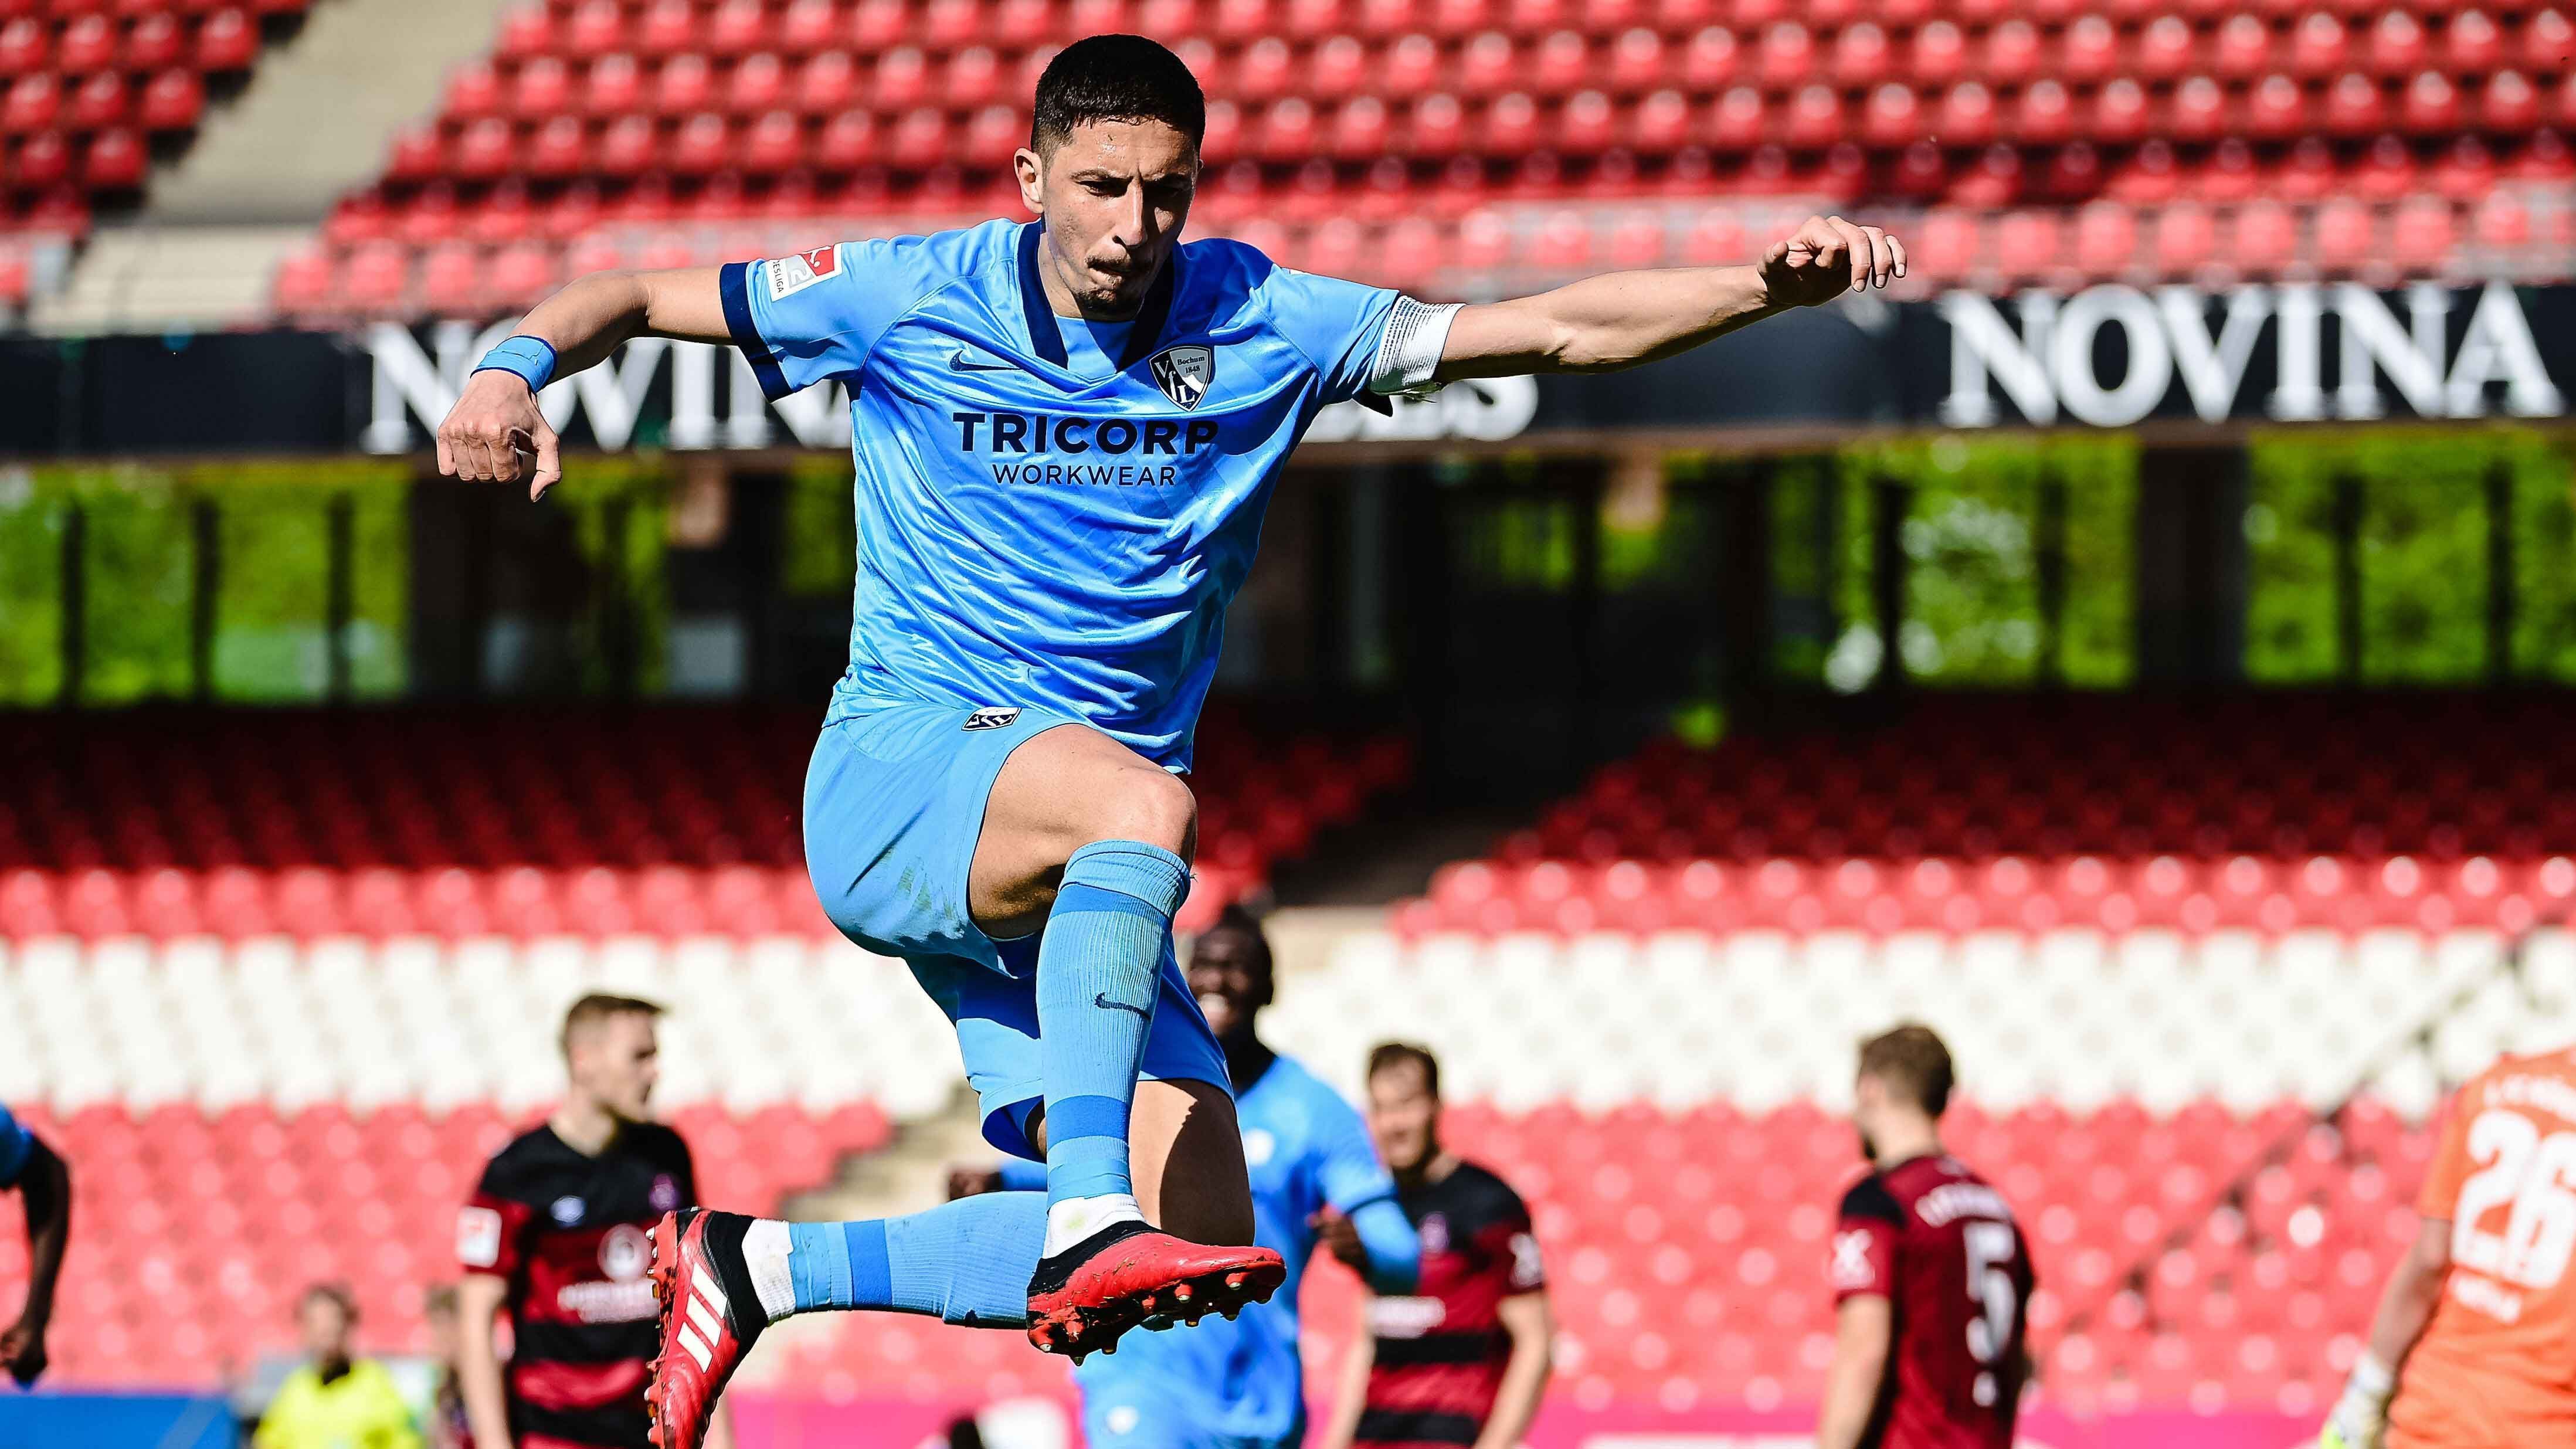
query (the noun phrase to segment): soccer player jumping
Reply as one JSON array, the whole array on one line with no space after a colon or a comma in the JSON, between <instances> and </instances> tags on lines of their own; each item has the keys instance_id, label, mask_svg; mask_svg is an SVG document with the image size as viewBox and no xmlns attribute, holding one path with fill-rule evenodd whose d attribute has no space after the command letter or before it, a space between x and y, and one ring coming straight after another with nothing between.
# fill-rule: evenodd
<instances>
[{"instance_id":1,"label":"soccer player jumping","mask_svg":"<svg viewBox=\"0 0 2576 1449\"><path fill-rule=\"evenodd\" d=\"M1065 48L1038 81L1030 145L1013 157L1022 198L1040 220L830 246L748 265L583 277L537 307L473 376L437 436L442 472L549 489L562 471L534 393L640 335L736 344L771 397L837 378L852 395L858 548L852 647L806 777L808 869L830 918L859 945L903 958L952 1019L995 1146L1048 1163L1048 1193L974 1196L911 1217L830 1226L680 1214L656 1232L666 1338L649 1392L662 1449L693 1449L720 1386L769 1320L809 1309L883 1309L1026 1330L1040 1348L1079 1355L1110 1347L1128 1328L1261 1302L1284 1278L1280 1256L1253 1244L1253 1214L1224 1064L1171 956L1170 919L1185 894L1197 820L1186 774L1194 724L1215 668L1225 609L1250 566L1263 509L1287 455L1320 408L1474 377L1613 369L1681 352L1762 317L1902 276L1904 248L1875 228L1814 217L1752 265L1616 274L1501 304L1435 308L1383 289L1294 272L1233 240L1179 241L1199 175L1205 99L1177 56L1138 36L1093 36Z\"/></svg>"}]
</instances>

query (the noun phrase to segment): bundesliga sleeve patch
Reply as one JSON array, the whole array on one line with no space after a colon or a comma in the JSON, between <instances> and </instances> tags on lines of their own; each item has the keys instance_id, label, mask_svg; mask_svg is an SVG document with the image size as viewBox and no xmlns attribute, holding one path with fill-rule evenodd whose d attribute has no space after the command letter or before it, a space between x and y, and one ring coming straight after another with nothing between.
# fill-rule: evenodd
<instances>
[{"instance_id":1,"label":"bundesliga sleeve patch","mask_svg":"<svg viewBox=\"0 0 2576 1449\"><path fill-rule=\"evenodd\" d=\"M838 273L840 260L838 245L817 248L763 263L771 302L779 302Z\"/></svg>"},{"instance_id":2,"label":"bundesliga sleeve patch","mask_svg":"<svg viewBox=\"0 0 2576 1449\"><path fill-rule=\"evenodd\" d=\"M460 1211L457 1227L457 1252L460 1262L467 1267L487 1268L497 1265L504 1225L498 1212L488 1208L469 1206Z\"/></svg>"}]
</instances>

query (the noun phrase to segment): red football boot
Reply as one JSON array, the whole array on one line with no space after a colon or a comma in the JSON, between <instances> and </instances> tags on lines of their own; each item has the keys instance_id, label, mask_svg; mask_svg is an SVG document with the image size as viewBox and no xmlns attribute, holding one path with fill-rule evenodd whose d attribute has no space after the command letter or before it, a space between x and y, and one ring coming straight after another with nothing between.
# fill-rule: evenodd
<instances>
[{"instance_id":1,"label":"red football boot","mask_svg":"<svg viewBox=\"0 0 2576 1449\"><path fill-rule=\"evenodd\" d=\"M1040 1262L1029 1287L1029 1338L1041 1351L1068 1354L1078 1363L1093 1351L1113 1351L1116 1341L1130 1328L1197 1322L1211 1311L1232 1319L1246 1303L1267 1301L1285 1279L1284 1262L1276 1251L1256 1246L1224 1247L1196 1244L1157 1231L1132 1218L1100 1230L1079 1244Z\"/></svg>"},{"instance_id":2,"label":"red football boot","mask_svg":"<svg viewBox=\"0 0 2576 1449\"><path fill-rule=\"evenodd\" d=\"M740 1215L690 1208L662 1216L654 1231L651 1284L659 1305L660 1346L648 1372L647 1405L652 1424L648 1437L656 1449L700 1449L718 1395L767 1324L741 1253L743 1235L751 1220Z\"/></svg>"}]
</instances>

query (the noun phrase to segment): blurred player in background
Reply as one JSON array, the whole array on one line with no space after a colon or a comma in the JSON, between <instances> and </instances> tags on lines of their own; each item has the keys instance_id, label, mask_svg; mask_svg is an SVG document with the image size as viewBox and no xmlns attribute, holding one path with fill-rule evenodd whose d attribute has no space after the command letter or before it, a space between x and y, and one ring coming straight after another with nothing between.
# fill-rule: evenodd
<instances>
[{"instance_id":1,"label":"blurred player in background","mask_svg":"<svg viewBox=\"0 0 2576 1449\"><path fill-rule=\"evenodd\" d=\"M1190 987L1224 1053L1237 1103L1256 1216L1255 1242L1280 1252L1289 1272L1281 1292L1232 1321L1210 1321L1128 1336L1114 1355L1092 1358L1076 1371L1084 1396L1085 1440L1094 1449L1271 1449L1302 1443L1306 1426L1298 1311L1299 1279L1319 1242L1382 1294L1411 1292L1420 1266L1420 1245L1358 1113L1302 1065L1275 1052L1258 1035L1257 1018L1276 993L1272 949L1256 917L1233 905L1192 945L1188 973ZM952 1191L1043 1189L1044 1170L1014 1161L997 1172L958 1174Z\"/></svg>"},{"instance_id":2,"label":"blurred player in background","mask_svg":"<svg viewBox=\"0 0 2576 1449\"><path fill-rule=\"evenodd\" d=\"M0 1190L15 1187L22 1199L31 1270L19 1318L0 1334L0 1364L20 1386L31 1386L47 1367L45 1340L70 1227L71 1187L68 1165L48 1145L0 1105Z\"/></svg>"},{"instance_id":3,"label":"blurred player in background","mask_svg":"<svg viewBox=\"0 0 2576 1449\"><path fill-rule=\"evenodd\" d=\"M2389 1278L2364 1352L2328 1420L2321 1442L2333 1449L2489 1449L2576 1443L2576 1285L2567 1273L2576 1238L2576 1048L2502 1060L2455 1093L2419 1203L2417 1240Z\"/></svg>"},{"instance_id":4,"label":"blurred player in background","mask_svg":"<svg viewBox=\"0 0 2576 1449\"><path fill-rule=\"evenodd\" d=\"M319 1283L307 1289L298 1302L297 1319L308 1360L289 1374L271 1401L252 1440L253 1449L421 1449L423 1441L400 1389L383 1364L354 1356L353 1337L358 1317L355 1299L345 1286Z\"/></svg>"},{"instance_id":5,"label":"blurred player in background","mask_svg":"<svg viewBox=\"0 0 2576 1449\"><path fill-rule=\"evenodd\" d=\"M1843 1197L1828 1270L1837 1304L1837 1337L1818 1430L1819 1449L2010 1449L2022 1389L2029 1376L2024 1319L2034 1279L2025 1241L1998 1192L1944 1151L1937 1128L1956 1081L1951 1057L1936 1032L1907 1023L1861 1044L1853 1119L1872 1170Z\"/></svg>"},{"instance_id":6,"label":"blurred player in background","mask_svg":"<svg viewBox=\"0 0 2576 1449\"><path fill-rule=\"evenodd\" d=\"M647 1117L658 1074L658 1004L627 997L593 993L572 1004L558 1038L569 1078L565 1099L548 1120L508 1144L492 1159L459 1219L459 1383L476 1449L645 1449L649 1428L644 1392L657 1339L650 1275L650 1228L661 1216L698 1200L690 1154L679 1134ZM505 1373L493 1343L494 1315L505 1306L513 1327L515 1348Z\"/></svg>"},{"instance_id":7,"label":"blurred player in background","mask_svg":"<svg viewBox=\"0 0 2576 1449\"><path fill-rule=\"evenodd\" d=\"M769 1322L804 1310L893 1310L1024 1329L1041 1349L1084 1356L1152 1317L1199 1315L1268 1297L1286 1277L1279 1255L1261 1246L1224 1065L1172 957L1170 922L1186 894L1198 820L1185 774L1230 600L1249 571L1266 502L1295 445L1322 408L1475 377L1610 370L1674 354L1788 308L1822 303L1901 275L1904 249L1877 229L1814 217L1750 265L1617 273L1514 301L1457 308L1290 270L1229 239L1179 245L1199 175L1207 101L1185 63L1144 37L1100 34L1064 47L1037 81L1029 143L1011 160L1023 201L1041 220L855 242L729 267L585 276L545 301L478 367L437 435L441 471L510 482L533 451L532 497L559 480L558 441L537 407L537 392L642 335L736 344L770 398L839 378L852 397L858 566L850 656L808 771L804 816L808 870L829 918L862 947L903 959L952 1019L995 1146L1049 1164L1047 1195L980 1195L899 1220L807 1225L692 1212L657 1228L653 1271L667 1314L650 1395L663 1449L692 1449L724 1381Z\"/></svg>"},{"instance_id":8,"label":"blurred player in background","mask_svg":"<svg viewBox=\"0 0 2576 1449\"><path fill-rule=\"evenodd\" d=\"M1422 1263L1417 1293L1408 1296L1372 1295L1362 1305L1361 1330L1347 1354L1333 1419L1322 1442L1325 1449L1365 1446L1471 1445L1479 1449L1513 1449L1536 1414L1552 1364L1553 1320L1530 1216L1520 1197L1495 1174L1450 1152L1441 1142L1438 1062L1422 1047L1388 1042L1370 1053L1367 1078L1369 1128L1398 1183L1399 1199L1421 1238Z\"/></svg>"},{"instance_id":9,"label":"blurred player in background","mask_svg":"<svg viewBox=\"0 0 2576 1449\"><path fill-rule=\"evenodd\" d=\"M428 1420L423 1429L428 1449L473 1449L473 1438L457 1371L461 1348L458 1288L453 1284L438 1284L425 1291L423 1312L435 1377Z\"/></svg>"}]
</instances>

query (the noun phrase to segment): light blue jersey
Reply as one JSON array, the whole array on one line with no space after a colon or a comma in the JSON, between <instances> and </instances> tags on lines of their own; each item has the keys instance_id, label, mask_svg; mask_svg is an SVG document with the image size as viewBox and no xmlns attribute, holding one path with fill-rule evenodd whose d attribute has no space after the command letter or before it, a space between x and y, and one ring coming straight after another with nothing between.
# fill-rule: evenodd
<instances>
[{"instance_id":1,"label":"light blue jersey","mask_svg":"<svg viewBox=\"0 0 2576 1449\"><path fill-rule=\"evenodd\" d=\"M1041 224L998 221L929 236L858 241L722 270L727 326L771 398L836 378L852 395L858 571L848 670L834 691L834 721L904 704L1003 709L1024 705L1089 722L1167 768L1186 769L1196 720L1216 666L1225 611L1251 564L1267 499L1289 453L1320 407L1370 392L1395 393L1428 373L1386 343L1398 293L1280 268L1250 246L1217 238L1179 246L1134 322L1107 326L1053 314L1037 274Z\"/></svg>"},{"instance_id":2,"label":"light blue jersey","mask_svg":"<svg viewBox=\"0 0 2576 1449\"><path fill-rule=\"evenodd\" d=\"M4 1104L0 1104L0 1189L14 1186L33 1148L33 1135L16 1120Z\"/></svg>"},{"instance_id":3,"label":"light blue jersey","mask_svg":"<svg viewBox=\"0 0 2576 1449\"><path fill-rule=\"evenodd\" d=\"M1267 1303L1250 1305L1232 1322L1212 1316L1197 1326L1127 1334L1112 1355L1094 1355L1075 1372L1085 1396L1085 1415L1094 1449L1117 1449L1122 1439L1157 1444L1239 1441L1262 1444L1294 1443L1304 1423L1304 1384L1299 1352L1298 1292L1316 1241L1308 1219L1327 1204L1347 1215L1394 1197L1395 1188L1354 1108L1295 1061L1282 1056L1237 1101L1256 1220L1256 1242L1281 1253L1289 1276Z\"/></svg>"}]
</instances>

